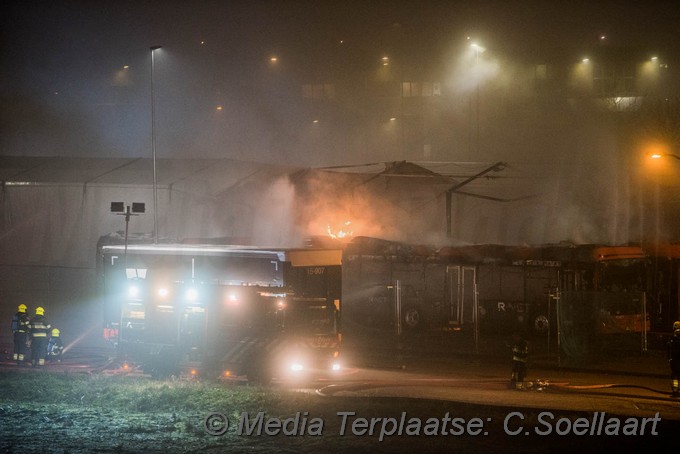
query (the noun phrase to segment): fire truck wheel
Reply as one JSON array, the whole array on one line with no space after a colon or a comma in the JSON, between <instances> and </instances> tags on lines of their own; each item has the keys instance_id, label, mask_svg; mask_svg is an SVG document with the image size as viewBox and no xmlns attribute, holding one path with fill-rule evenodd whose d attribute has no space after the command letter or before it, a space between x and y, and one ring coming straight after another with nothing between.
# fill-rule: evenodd
<instances>
[{"instance_id":1,"label":"fire truck wheel","mask_svg":"<svg viewBox=\"0 0 680 454\"><path fill-rule=\"evenodd\" d=\"M548 317L544 314L537 314L533 319L533 329L536 334L543 335L547 335L549 331L549 321Z\"/></svg>"},{"instance_id":2,"label":"fire truck wheel","mask_svg":"<svg viewBox=\"0 0 680 454\"><path fill-rule=\"evenodd\" d=\"M404 309L403 316L404 320L403 321L405 325L408 329L419 329L422 325L422 319L420 310L417 307L411 306Z\"/></svg>"}]
</instances>

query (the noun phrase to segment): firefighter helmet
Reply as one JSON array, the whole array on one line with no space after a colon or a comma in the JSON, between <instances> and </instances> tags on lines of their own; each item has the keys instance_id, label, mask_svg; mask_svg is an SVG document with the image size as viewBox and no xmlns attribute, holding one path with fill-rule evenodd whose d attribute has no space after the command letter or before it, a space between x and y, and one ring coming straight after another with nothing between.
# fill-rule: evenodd
<instances>
[{"instance_id":1,"label":"firefighter helmet","mask_svg":"<svg viewBox=\"0 0 680 454\"><path fill-rule=\"evenodd\" d=\"M54 328L53 330L52 328L51 335L54 337L59 337L60 333L60 330L56 328Z\"/></svg>"},{"instance_id":2,"label":"firefighter helmet","mask_svg":"<svg viewBox=\"0 0 680 454\"><path fill-rule=\"evenodd\" d=\"M674 331L680 329L680 321L675 321L673 324L673 329Z\"/></svg>"},{"instance_id":3,"label":"firefighter helmet","mask_svg":"<svg viewBox=\"0 0 680 454\"><path fill-rule=\"evenodd\" d=\"M27 310L27 306L24 304L20 304L18 307L18 312L23 313L25 313Z\"/></svg>"},{"instance_id":4,"label":"firefighter helmet","mask_svg":"<svg viewBox=\"0 0 680 454\"><path fill-rule=\"evenodd\" d=\"M44 315L44 308L42 307L37 307L35 311L36 315Z\"/></svg>"}]
</instances>

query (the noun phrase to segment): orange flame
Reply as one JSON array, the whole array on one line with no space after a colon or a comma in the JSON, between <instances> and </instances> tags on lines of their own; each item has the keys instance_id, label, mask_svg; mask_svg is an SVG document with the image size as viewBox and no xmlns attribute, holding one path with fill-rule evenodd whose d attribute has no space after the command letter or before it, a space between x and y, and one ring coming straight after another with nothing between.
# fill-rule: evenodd
<instances>
[{"instance_id":1,"label":"orange flame","mask_svg":"<svg viewBox=\"0 0 680 454\"><path fill-rule=\"evenodd\" d=\"M334 232L329 223L327 226L327 232L329 236L333 239L347 239L353 237L353 232L351 229L351 221L345 221L342 227L335 232Z\"/></svg>"}]
</instances>

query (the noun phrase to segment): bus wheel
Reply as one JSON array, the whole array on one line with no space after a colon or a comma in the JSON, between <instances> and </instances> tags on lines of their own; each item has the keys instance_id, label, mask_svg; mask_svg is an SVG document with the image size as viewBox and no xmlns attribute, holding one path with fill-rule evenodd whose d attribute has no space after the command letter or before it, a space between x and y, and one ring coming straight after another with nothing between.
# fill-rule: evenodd
<instances>
[{"instance_id":1,"label":"bus wheel","mask_svg":"<svg viewBox=\"0 0 680 454\"><path fill-rule=\"evenodd\" d=\"M406 326L410 329L415 329L420 327L422 323L421 314L418 308L412 306L408 307L404 310L404 322Z\"/></svg>"},{"instance_id":2,"label":"bus wheel","mask_svg":"<svg viewBox=\"0 0 680 454\"><path fill-rule=\"evenodd\" d=\"M549 331L549 320L547 316L543 314L538 314L540 315L535 316L533 320L533 327L534 333L541 335L547 335Z\"/></svg>"}]
</instances>

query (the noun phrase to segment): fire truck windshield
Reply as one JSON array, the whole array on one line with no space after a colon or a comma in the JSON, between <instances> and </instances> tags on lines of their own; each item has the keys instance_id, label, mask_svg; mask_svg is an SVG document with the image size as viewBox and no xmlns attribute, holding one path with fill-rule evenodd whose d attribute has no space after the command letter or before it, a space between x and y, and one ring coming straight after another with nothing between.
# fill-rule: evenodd
<instances>
[{"instance_id":1,"label":"fire truck windshield","mask_svg":"<svg viewBox=\"0 0 680 454\"><path fill-rule=\"evenodd\" d=\"M286 328L300 334L336 334L336 311L333 305L314 303L300 302L296 302L288 306L286 313L286 319L285 324Z\"/></svg>"}]
</instances>

